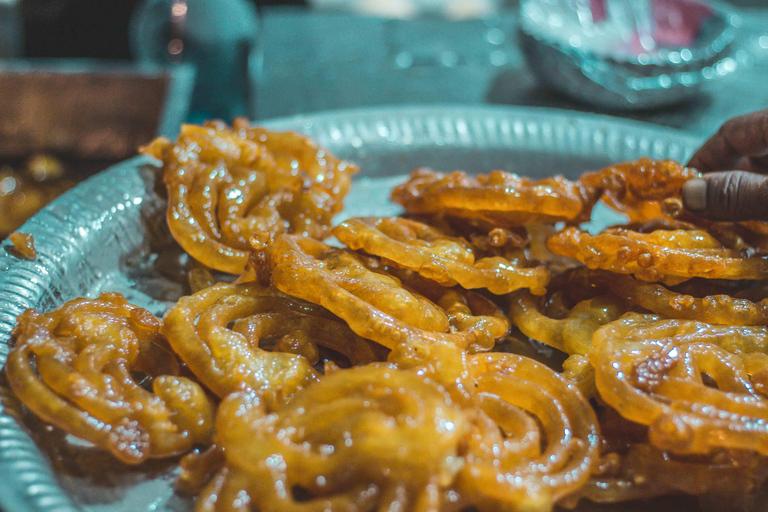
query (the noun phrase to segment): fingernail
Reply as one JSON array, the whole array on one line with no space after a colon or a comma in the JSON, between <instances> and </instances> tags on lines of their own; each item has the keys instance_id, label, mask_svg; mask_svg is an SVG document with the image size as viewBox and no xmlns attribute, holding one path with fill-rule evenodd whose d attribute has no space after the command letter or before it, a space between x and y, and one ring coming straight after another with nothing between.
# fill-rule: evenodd
<instances>
[{"instance_id":1,"label":"fingernail","mask_svg":"<svg viewBox=\"0 0 768 512\"><path fill-rule=\"evenodd\" d=\"M681 192L682 197L685 208L692 211L701 211L706 209L707 197L707 182L703 179L697 177L686 182L683 186Z\"/></svg>"}]
</instances>

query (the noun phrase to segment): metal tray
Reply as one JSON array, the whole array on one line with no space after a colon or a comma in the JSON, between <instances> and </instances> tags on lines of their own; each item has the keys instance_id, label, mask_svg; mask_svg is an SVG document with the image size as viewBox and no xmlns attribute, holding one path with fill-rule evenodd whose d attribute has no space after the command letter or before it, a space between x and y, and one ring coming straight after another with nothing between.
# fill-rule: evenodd
<instances>
[{"instance_id":1,"label":"metal tray","mask_svg":"<svg viewBox=\"0 0 768 512\"><path fill-rule=\"evenodd\" d=\"M387 200L389 189L414 167L427 165L442 170L463 169L474 172L505 169L536 177L559 173L572 177L608 163L645 156L685 161L699 141L678 131L611 118L542 108L454 107L410 107L331 112L267 122L269 128L305 132L337 155L358 162L363 169L352 188L344 215L391 214L399 210ZM39 255L35 261L22 261L0 249L0 367L5 363L10 335L17 315L30 306L47 311L76 296L95 296L100 290L115 290L160 315L169 303L151 295L154 287L163 285L156 277L140 269L151 249L147 242L164 225L163 204L153 192L157 167L150 158L136 157L90 178L49 205L20 229L33 235ZM59 431L43 425L22 410L0 376L0 509L6 512L182 511L192 509L191 501L174 493L175 461L150 462L139 467L124 467L105 453L72 441Z\"/></svg>"}]
</instances>

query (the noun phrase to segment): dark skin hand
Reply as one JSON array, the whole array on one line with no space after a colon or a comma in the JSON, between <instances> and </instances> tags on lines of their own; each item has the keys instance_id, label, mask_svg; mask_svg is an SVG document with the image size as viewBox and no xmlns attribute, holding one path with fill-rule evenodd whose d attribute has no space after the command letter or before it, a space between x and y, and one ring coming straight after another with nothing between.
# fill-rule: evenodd
<instances>
[{"instance_id":1,"label":"dark skin hand","mask_svg":"<svg viewBox=\"0 0 768 512\"><path fill-rule=\"evenodd\" d=\"M682 190L682 196L685 207L693 214L712 220L729 221L760 220L768 221L768 110L762 110L730 119L698 149L687 165L695 168L705 174L704 178L687 181Z\"/></svg>"}]
</instances>

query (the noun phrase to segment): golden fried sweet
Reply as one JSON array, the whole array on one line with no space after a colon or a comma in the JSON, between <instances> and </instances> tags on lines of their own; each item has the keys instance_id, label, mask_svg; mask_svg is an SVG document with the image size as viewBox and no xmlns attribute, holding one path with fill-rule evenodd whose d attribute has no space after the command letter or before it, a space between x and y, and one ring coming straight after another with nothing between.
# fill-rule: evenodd
<instances>
[{"instance_id":1,"label":"golden fried sweet","mask_svg":"<svg viewBox=\"0 0 768 512\"><path fill-rule=\"evenodd\" d=\"M641 281L652 282L660 281L666 284L674 285L692 277L701 277L709 279L763 279L768 277L768 257L761 254L753 255L747 251L728 248L707 232L702 230L658 230L648 233L613 227L594 236L575 227L568 227L548 239L547 247L556 254L572 258L581 262L591 269L602 269L621 274L632 274Z\"/></svg>"},{"instance_id":2,"label":"golden fried sweet","mask_svg":"<svg viewBox=\"0 0 768 512\"><path fill-rule=\"evenodd\" d=\"M509 316L512 324L528 337L564 352L569 356L563 363L563 376L575 385L584 396L591 397L597 395L594 380L594 372L587 356L591 348L594 332L600 327L617 319L627 311L627 306L623 301L607 295L600 295L579 301L571 308L557 301L560 297L557 293L549 297L535 297L528 292L521 290L511 295ZM565 283L572 283L577 280L572 278ZM546 300L549 307L544 309Z\"/></svg>"},{"instance_id":3,"label":"golden fried sweet","mask_svg":"<svg viewBox=\"0 0 768 512\"><path fill-rule=\"evenodd\" d=\"M497 424L470 441L467 457L467 465L460 475L461 482L459 487L469 502L478 503L491 510L507 506L522 510L549 510L558 500L579 488L589 476L597 461L599 436L597 422L591 406L573 385L545 366L530 359L511 354L477 354L470 359L470 371L476 383L475 392L481 397L481 408ZM540 430L539 442L532 441L530 429L522 429L518 419L520 414L511 414L514 408L536 418L535 424Z\"/></svg>"},{"instance_id":4,"label":"golden fried sweet","mask_svg":"<svg viewBox=\"0 0 768 512\"><path fill-rule=\"evenodd\" d=\"M469 242L476 253L476 257L502 256L526 247L529 242L529 237L525 226L515 227L499 227L494 224L477 219L463 218L437 213L433 214L407 214L401 218L412 220L432 227L449 237L462 237Z\"/></svg>"},{"instance_id":5,"label":"golden fried sweet","mask_svg":"<svg viewBox=\"0 0 768 512\"><path fill-rule=\"evenodd\" d=\"M736 224L740 230L744 233L744 237L749 239L751 245L760 249L761 250L768 250L768 222L762 221L744 221ZM730 223L723 223L730 227L734 225ZM724 225L719 223L715 223L715 225Z\"/></svg>"},{"instance_id":6,"label":"golden fried sweet","mask_svg":"<svg viewBox=\"0 0 768 512\"><path fill-rule=\"evenodd\" d=\"M402 368L411 369L443 385L455 402L461 404L473 427L465 441L464 464L457 476L455 488L459 498L457 504L477 507L482 510L550 510L558 500L581 487L596 467L599 448L598 427L594 412L587 401L571 383L541 363L519 355L502 353L483 353L471 355L448 343L400 345L390 354L390 360Z\"/></svg>"},{"instance_id":7,"label":"golden fried sweet","mask_svg":"<svg viewBox=\"0 0 768 512\"><path fill-rule=\"evenodd\" d=\"M471 425L459 405L452 402L447 392L434 382L413 372L398 370L388 365L379 364L333 372L298 394L286 405L271 410L256 394L234 393L224 400L218 413L216 442L223 447L226 458L226 471L213 480L199 500L198 511L258 510L262 512L301 510L390 510L438 510L445 499L444 490L451 485L462 467L462 442L470 432Z\"/></svg>"},{"instance_id":8,"label":"golden fried sweet","mask_svg":"<svg viewBox=\"0 0 768 512\"><path fill-rule=\"evenodd\" d=\"M615 210L627 214L632 222L642 222L663 216L670 207L669 202L676 200L681 208L681 190L684 183L690 179L701 176L695 169L690 169L672 160L658 160L642 158L636 161L616 164L600 170L583 174L579 179L579 183L602 191L602 200Z\"/></svg>"},{"instance_id":9,"label":"golden fried sweet","mask_svg":"<svg viewBox=\"0 0 768 512\"><path fill-rule=\"evenodd\" d=\"M196 505L195 512L251 512L251 499L248 492L249 478L245 472L229 466L225 466L216 473L198 496Z\"/></svg>"},{"instance_id":10,"label":"golden fried sweet","mask_svg":"<svg viewBox=\"0 0 768 512\"><path fill-rule=\"evenodd\" d=\"M203 450L193 450L181 459L179 465L181 472L176 483L176 489L186 494L193 495L199 495L203 490L211 481L215 474L224 468L225 461L224 452L220 446L214 444Z\"/></svg>"},{"instance_id":11,"label":"golden fried sweet","mask_svg":"<svg viewBox=\"0 0 768 512\"><path fill-rule=\"evenodd\" d=\"M590 356L600 397L626 419L649 427L648 434L650 443L657 448L680 454L708 454L721 449L750 450L764 455L768 454L768 401L764 396L768 359L768 330L764 327L722 326L684 320L664 320L652 315L632 314L596 330Z\"/></svg>"},{"instance_id":12,"label":"golden fried sweet","mask_svg":"<svg viewBox=\"0 0 768 512\"><path fill-rule=\"evenodd\" d=\"M375 357L369 345L321 308L251 282L239 284L218 284L181 299L165 316L163 330L174 350L204 384L221 397L235 391L248 388L262 392L268 390L286 397L316 381L318 377L312 366L318 359L318 345L337 352L353 365L369 363Z\"/></svg>"},{"instance_id":13,"label":"golden fried sweet","mask_svg":"<svg viewBox=\"0 0 768 512\"><path fill-rule=\"evenodd\" d=\"M559 504L570 507L581 497L597 503L614 503L680 493L704 497L713 510L750 510L749 503L768 477L768 458L749 451L729 450L720 450L707 455L679 455L658 449L648 444L646 427L627 421L611 408L603 407L599 416L604 454L596 470L584 486Z\"/></svg>"},{"instance_id":14,"label":"golden fried sweet","mask_svg":"<svg viewBox=\"0 0 768 512\"><path fill-rule=\"evenodd\" d=\"M601 271L593 271L588 278L593 284L598 285L630 303L664 317L689 320L698 320L712 324L733 325L768 325L768 298L757 302L717 292L715 288L710 291L711 295L700 297L674 291L660 284L640 281L628 275L619 275Z\"/></svg>"},{"instance_id":15,"label":"golden fried sweet","mask_svg":"<svg viewBox=\"0 0 768 512\"><path fill-rule=\"evenodd\" d=\"M477 294L433 286L436 296L429 298L403 285L401 281L386 271L378 261L341 249L333 248L313 239L291 235L280 235L269 248L268 261L272 284L285 293L321 305L344 320L356 334L390 348L401 342L448 341L464 348L489 348L509 330L509 321L491 301Z\"/></svg>"},{"instance_id":16,"label":"golden fried sweet","mask_svg":"<svg viewBox=\"0 0 768 512\"><path fill-rule=\"evenodd\" d=\"M509 316L512 323L526 336L569 354L587 355L591 349L593 333L600 327L617 319L628 310L622 301L609 296L600 296L578 302L574 307L555 318L547 316L541 309L542 300L521 289L512 296Z\"/></svg>"},{"instance_id":17,"label":"golden fried sweet","mask_svg":"<svg viewBox=\"0 0 768 512\"><path fill-rule=\"evenodd\" d=\"M407 182L394 188L391 197L393 201L403 206L408 213L425 214L436 213L484 221L498 227L506 228L534 223L563 221L573 223L589 220L592 208L598 198L598 190L558 177L535 180L502 171L494 171L486 175L470 176L460 171L444 174L428 169L416 169Z\"/></svg>"},{"instance_id":18,"label":"golden fried sweet","mask_svg":"<svg viewBox=\"0 0 768 512\"><path fill-rule=\"evenodd\" d=\"M575 495L568 498L569 503L581 497L596 503L616 503L682 493L690 495L706 495L710 500L717 498L728 500L727 510L739 510L746 507L749 497L759 490L768 476L768 459L748 452L725 451L706 457L679 456L665 452L647 444L637 444L630 447L625 455L612 454L603 461L604 469L590 479Z\"/></svg>"},{"instance_id":19,"label":"golden fried sweet","mask_svg":"<svg viewBox=\"0 0 768 512\"><path fill-rule=\"evenodd\" d=\"M34 260L37 256L37 252L35 247L33 235L25 233L13 232L7 237L11 242L16 253L23 258L29 260Z\"/></svg>"},{"instance_id":20,"label":"golden fried sweet","mask_svg":"<svg viewBox=\"0 0 768 512\"><path fill-rule=\"evenodd\" d=\"M501 257L491 257L476 259L473 247L463 238L447 236L437 229L416 221L392 217L369 217L349 219L333 229L332 234L350 249L363 251L382 258L398 266L413 270L425 277L446 286L460 285L468 289L484 288L495 294L505 294L520 288L529 288L533 293L542 294L549 279L549 272L545 267L522 268Z\"/></svg>"},{"instance_id":21,"label":"golden fried sweet","mask_svg":"<svg viewBox=\"0 0 768 512\"><path fill-rule=\"evenodd\" d=\"M590 398L597 397L598 394L595 382L594 371L587 355L575 354L570 354L562 364L562 371L561 375L575 386L585 397Z\"/></svg>"},{"instance_id":22,"label":"golden fried sweet","mask_svg":"<svg viewBox=\"0 0 768 512\"><path fill-rule=\"evenodd\" d=\"M503 228L495 227L485 232L479 232L469 233L468 238L471 244L475 249L478 256L505 255L526 247L529 242L528 234L524 228Z\"/></svg>"},{"instance_id":23,"label":"golden fried sweet","mask_svg":"<svg viewBox=\"0 0 768 512\"><path fill-rule=\"evenodd\" d=\"M224 448L225 467L213 478L198 500L198 511L221 512L235 510L391 510L457 510L471 505L486 510L550 510L558 500L582 486L596 466L599 439L594 411L574 387L545 366L523 357L509 354L480 354L469 356L455 345L444 343L423 344L422 360L413 360L414 345L402 345L397 359L409 369L380 364L335 371L296 395L290 402L273 409L253 393L233 393L222 403L217 421L217 442ZM202 470L210 469L207 458L202 461ZM459 387L455 370L466 383Z\"/></svg>"},{"instance_id":24,"label":"golden fried sweet","mask_svg":"<svg viewBox=\"0 0 768 512\"><path fill-rule=\"evenodd\" d=\"M172 235L192 257L211 268L234 274L241 273L247 263L250 237L260 233L270 238L286 231L316 237L324 237L334 215L342 210L344 197L349 190L351 177L358 170L355 166L339 160L304 136L294 133L273 132L260 128L247 126L246 121L238 120L231 129L222 123L207 123L203 126L184 125L176 143L159 138L141 151L163 161L163 177L168 193L167 219Z\"/></svg>"},{"instance_id":25,"label":"golden fried sweet","mask_svg":"<svg viewBox=\"0 0 768 512\"><path fill-rule=\"evenodd\" d=\"M532 263L536 262L545 264L550 271L553 278L570 269L580 266L579 262L567 257L558 255L549 250L547 246L547 240L559 231L555 226L551 224L542 223L530 225L525 227L530 240L529 244L525 249L525 254L526 260Z\"/></svg>"},{"instance_id":26,"label":"golden fried sweet","mask_svg":"<svg viewBox=\"0 0 768 512\"><path fill-rule=\"evenodd\" d=\"M15 346L7 357L6 374L16 396L41 419L109 451L124 463L137 464L148 458L168 457L184 453L194 445L211 442L215 407L197 383L179 375L178 361L159 332L161 322L147 311L130 304L120 294L106 293L95 299L74 299L45 315L29 309L19 317L19 325L14 329ZM145 389L140 374L151 379L151 390Z\"/></svg>"}]
</instances>

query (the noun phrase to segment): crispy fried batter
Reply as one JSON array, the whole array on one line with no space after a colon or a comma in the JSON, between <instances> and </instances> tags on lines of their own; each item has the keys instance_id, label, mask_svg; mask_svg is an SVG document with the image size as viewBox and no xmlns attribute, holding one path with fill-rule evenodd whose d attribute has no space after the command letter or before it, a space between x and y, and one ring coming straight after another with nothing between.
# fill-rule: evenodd
<instances>
[{"instance_id":1,"label":"crispy fried batter","mask_svg":"<svg viewBox=\"0 0 768 512\"><path fill-rule=\"evenodd\" d=\"M568 227L547 240L547 247L556 254L576 259L592 269L602 269L621 274L632 274L641 281L663 283L673 285L694 277L701 277L709 279L763 279L768 277L768 258L763 255L750 255L747 251L728 248L704 230L659 230L646 233L614 227L594 236L575 227Z\"/></svg>"},{"instance_id":2,"label":"crispy fried batter","mask_svg":"<svg viewBox=\"0 0 768 512\"><path fill-rule=\"evenodd\" d=\"M351 364L366 364L376 357L367 342L354 334L343 324L319 307L251 282L233 285L219 284L182 299L166 315L163 328L172 347L204 384L221 397L240 389L266 390L287 396L317 380L317 374L311 365L318 361L318 346L332 350L343 356Z\"/></svg>"},{"instance_id":3,"label":"crispy fried batter","mask_svg":"<svg viewBox=\"0 0 768 512\"><path fill-rule=\"evenodd\" d=\"M37 258L37 252L35 247L33 235L19 232L13 232L8 237L9 241L13 244L13 248L16 254L27 260L33 260Z\"/></svg>"},{"instance_id":4,"label":"crispy fried batter","mask_svg":"<svg viewBox=\"0 0 768 512\"><path fill-rule=\"evenodd\" d=\"M491 301L474 293L444 288L431 300L420 293L404 287L400 280L387 272L378 262L348 251L334 248L312 239L290 235L281 235L269 248L269 266L273 285L285 293L323 306L347 322L352 330L361 336L391 348L400 342L448 341L464 348L489 348L509 330L508 320Z\"/></svg>"},{"instance_id":5,"label":"crispy fried batter","mask_svg":"<svg viewBox=\"0 0 768 512\"><path fill-rule=\"evenodd\" d=\"M314 509L321 510L344 510L389 509L396 504L406 510L423 506L434 511L444 498L442 491L453 482L462 466L459 451L471 427L470 421L441 387L414 372L399 371L388 365L368 366L334 372L299 394L287 405L272 410L254 394L238 393L231 395L222 403L217 421L217 441L225 450L227 469L224 478L231 487L232 471L240 477L240 486L254 508L264 512ZM201 510L239 510L233 502L237 495L210 489L203 501L215 500L215 506ZM298 502L297 491L306 496Z\"/></svg>"},{"instance_id":6,"label":"crispy fried batter","mask_svg":"<svg viewBox=\"0 0 768 512\"><path fill-rule=\"evenodd\" d=\"M299 394L287 405L272 409L253 394L232 394L222 405L217 424L217 442L223 446L227 464L202 495L198 510L219 512L241 510L237 504L245 502L257 510L362 509L440 510L474 506L489 510L507 506L519 510L546 510L586 481L597 462L598 439L596 418L586 400L570 385L550 369L523 357L507 354L480 354L469 356L453 344L440 343L424 345L425 357L417 362L408 351L415 347L406 344L396 357L405 367L398 369L391 365L374 365L335 372ZM458 387L454 370L459 370L465 385Z\"/></svg>"},{"instance_id":7,"label":"crispy fried batter","mask_svg":"<svg viewBox=\"0 0 768 512\"><path fill-rule=\"evenodd\" d=\"M488 222L495 226L508 228L541 222L554 222L563 221L571 223L583 222L589 219L592 209L599 196L597 189L569 181L561 177L547 178L535 181L502 171L494 171L486 175L470 176L460 171L444 174L426 168L415 170L407 182L394 188L391 196L393 201L400 204L410 213L425 214L438 213Z\"/></svg>"},{"instance_id":8,"label":"crispy fried batter","mask_svg":"<svg viewBox=\"0 0 768 512\"><path fill-rule=\"evenodd\" d=\"M614 321L627 311L628 307L622 300L606 295L599 295L579 301L570 309L565 308L564 304L552 304L561 298L557 295L538 298L525 291L521 290L512 295L509 315L512 324L528 337L564 352L569 356L563 363L563 376L575 384L584 396L592 397L597 394L594 382L594 372L587 356L591 348L593 335L599 327ZM546 311L543 302L550 301L550 312ZM565 284L572 284L576 279L565 280Z\"/></svg>"},{"instance_id":9,"label":"crispy fried batter","mask_svg":"<svg viewBox=\"0 0 768 512\"><path fill-rule=\"evenodd\" d=\"M106 293L95 299L76 299L45 315L30 309L19 317L19 325L14 329L15 346L7 358L6 373L16 396L41 419L109 451L124 463L137 464L148 458L164 458L184 453L194 445L210 442L213 426L214 406L197 383L179 375L178 361L159 332L161 322L147 311L130 304L120 294ZM138 374L151 378L151 391L144 388Z\"/></svg>"},{"instance_id":10,"label":"crispy fried batter","mask_svg":"<svg viewBox=\"0 0 768 512\"><path fill-rule=\"evenodd\" d=\"M595 371L596 385L602 399L629 420L649 427L649 441L658 448L681 454L708 454L719 449L738 449L755 451L764 455L768 454L768 401L762 393L768 350L768 332L765 327L721 326L686 320L664 320L652 315L634 314L602 327L595 333L590 358Z\"/></svg>"},{"instance_id":11,"label":"crispy fried batter","mask_svg":"<svg viewBox=\"0 0 768 512\"><path fill-rule=\"evenodd\" d=\"M257 233L264 233L270 238L284 232L298 233L307 236L324 237L334 215L342 209L344 198L350 187L351 177L358 170L355 166L339 160L304 136L294 133L273 132L257 127L249 127L245 121L239 119L231 129L222 123L210 122L202 126L184 125L176 144L164 139L158 139L141 150L163 161L163 178L168 191L168 224L176 241L197 260L214 269L234 274L242 272L248 259L249 238Z\"/></svg>"},{"instance_id":12,"label":"crispy fried batter","mask_svg":"<svg viewBox=\"0 0 768 512\"><path fill-rule=\"evenodd\" d=\"M630 303L667 318L698 320L712 324L733 325L768 325L768 299L757 301L736 297L728 294L718 293L716 289L710 288L711 295L700 297L674 291L661 284L640 281L628 275L619 275L603 271L591 271L587 278L590 282L607 290Z\"/></svg>"},{"instance_id":13,"label":"crispy fried batter","mask_svg":"<svg viewBox=\"0 0 768 512\"><path fill-rule=\"evenodd\" d=\"M632 500L647 499L664 495L684 493L690 495L703 496L714 509L736 510L749 509L748 503L768 478L768 459L750 451L724 450L707 455L679 455L658 449L648 444L646 428L623 419L612 409L604 407L599 417L604 454L597 469L585 486L561 504L571 505L581 497L597 503L614 503Z\"/></svg>"},{"instance_id":14,"label":"crispy fried batter","mask_svg":"<svg viewBox=\"0 0 768 512\"><path fill-rule=\"evenodd\" d=\"M585 173L578 181L585 186L596 188L602 191L602 200L617 211L627 214L632 222L643 222L661 217L669 212L672 202L677 201L676 208L682 208L681 191L683 184L690 179L701 176L695 169L690 169L672 160L657 160L642 158L636 161L619 163L594 172Z\"/></svg>"},{"instance_id":15,"label":"crispy fried batter","mask_svg":"<svg viewBox=\"0 0 768 512\"><path fill-rule=\"evenodd\" d=\"M598 328L615 320L627 311L627 306L621 301L609 296L600 296L579 302L561 318L549 317L541 311L538 299L525 291L518 291L511 297L510 320L526 336L562 351L570 355L575 354L584 355L588 354L592 344L592 336Z\"/></svg>"},{"instance_id":16,"label":"crispy fried batter","mask_svg":"<svg viewBox=\"0 0 768 512\"><path fill-rule=\"evenodd\" d=\"M438 230L427 225L409 219L368 217L349 219L333 229L332 234L352 250L360 250L382 258L399 266L410 269L445 286L453 286L457 283L467 289L485 288L495 294L505 294L520 288L530 288L534 294L542 294L549 279L549 271L542 266L533 268L522 268L501 257L491 257L476 259L473 247L463 238L446 236Z\"/></svg>"},{"instance_id":17,"label":"crispy fried batter","mask_svg":"<svg viewBox=\"0 0 768 512\"><path fill-rule=\"evenodd\" d=\"M586 400L572 384L544 365L519 355L502 353L482 353L470 355L449 343L400 345L390 354L390 360L400 367L414 370L445 386L454 401L463 405L466 414L474 418L472 431L466 442L465 464L458 476L456 485L461 504L475 506L483 510L495 510L509 507L520 510L550 510L557 500L579 488L596 467L599 444L595 414Z\"/></svg>"}]
</instances>

